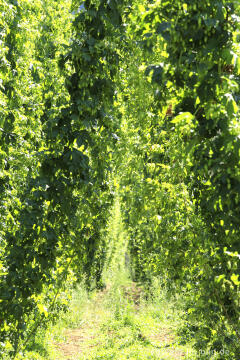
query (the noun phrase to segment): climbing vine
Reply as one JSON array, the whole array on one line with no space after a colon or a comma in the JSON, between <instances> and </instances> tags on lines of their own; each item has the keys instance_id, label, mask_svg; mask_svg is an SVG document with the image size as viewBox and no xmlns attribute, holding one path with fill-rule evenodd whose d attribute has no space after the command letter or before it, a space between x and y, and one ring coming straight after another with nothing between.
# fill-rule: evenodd
<instances>
[{"instance_id":1,"label":"climbing vine","mask_svg":"<svg viewBox=\"0 0 240 360\"><path fill-rule=\"evenodd\" d=\"M133 13L130 28L143 53L148 53L148 60L144 56L138 69L145 69L145 75L152 83L152 89L147 92L146 79L143 91L135 80L134 92L142 99L137 102L138 115L133 119L128 117L128 129L133 123L136 129L135 138L141 147L132 146L134 167L128 165L128 169L139 168L136 173L128 174L127 181L132 177L128 195L124 194L128 204L127 219L132 229L132 256L138 270L138 278L147 280L153 272L165 273L168 282L181 291L185 288L189 296L187 307L186 325L195 339L197 348L215 352L220 358L222 352L230 358L237 358L239 354L238 338L239 304L239 283L238 206L238 182L239 146L238 132L239 54L236 7L231 3L222 1L198 2L179 1L172 4L168 1L153 4L145 3L137 4Z\"/></svg>"},{"instance_id":2,"label":"climbing vine","mask_svg":"<svg viewBox=\"0 0 240 360\"><path fill-rule=\"evenodd\" d=\"M1 301L1 345L15 356L40 324L49 318L59 296L59 289L69 276L70 267L78 277L85 273L95 275L99 281L101 270L98 233L104 220L103 212L112 198L106 195L107 146L111 146L112 133L114 126L109 110L114 91L113 77L118 65L117 43L121 24L121 17L116 3L101 1L97 3L86 2L82 5L78 3L45 1L34 4L24 1L13 3L3 1L3 11L8 8L12 11L3 26L3 40L7 49L3 53L5 81L2 85L3 110L7 113L3 124L2 147L3 155L8 154L8 162L3 160L3 184L6 195L2 204L6 212L1 214L6 225L2 232L1 281L0 285ZM44 290L50 290L48 294L47 307ZM97 30L93 25L96 20L99 24ZM25 151L18 152L22 144ZM96 270L91 271L94 264Z\"/></svg>"}]
</instances>

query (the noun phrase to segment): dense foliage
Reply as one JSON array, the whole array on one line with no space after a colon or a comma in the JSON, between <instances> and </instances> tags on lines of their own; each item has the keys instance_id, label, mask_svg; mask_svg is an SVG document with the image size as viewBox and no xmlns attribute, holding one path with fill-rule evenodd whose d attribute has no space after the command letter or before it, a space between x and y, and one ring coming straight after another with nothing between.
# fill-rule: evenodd
<instances>
[{"instance_id":1,"label":"dense foliage","mask_svg":"<svg viewBox=\"0 0 240 360\"><path fill-rule=\"evenodd\" d=\"M132 241L130 245L138 278L150 279L152 273L158 273L165 277L171 288L177 286L179 291L186 290L189 297L187 308L187 332L195 338L197 349L206 351L206 359L211 354L217 354L218 358L239 358L239 352L239 213L239 112L237 103L239 99L238 18L235 12L234 4L222 1L200 2L176 1L173 6L168 0L151 5L142 3L132 15L130 32L141 47L143 54L148 53L148 61L144 55L138 68L146 69L145 74L152 83L152 92L147 92L147 83L142 91L139 85L139 75L134 78L130 107L137 111L137 116L129 121L127 126L134 129L134 140L131 144L132 163L127 165L128 177L122 181L125 187L123 196L127 198L127 221L132 229ZM126 186L130 192L126 197Z\"/></svg>"},{"instance_id":2,"label":"dense foliage","mask_svg":"<svg viewBox=\"0 0 240 360\"><path fill-rule=\"evenodd\" d=\"M16 3L4 1L1 5L1 12L7 14L2 25L2 65L1 101L3 113L1 147L2 155L2 170L1 174L2 198L1 282L0 286L1 306L1 343L4 349L17 354L20 348L52 312L56 305L60 289L68 276L71 267L77 276L84 273L96 275L98 282L101 270L101 256L97 253L99 239L98 235L100 224L105 222L102 211L108 206L111 196L103 196L106 191L107 145L111 148L112 138L112 122L108 110L114 91L113 77L118 60L116 46L118 35L117 28L120 24L120 16L117 11L117 6L110 7L105 1L94 4L86 3L84 7L78 3L45 1L34 3L23 1ZM92 26L96 21L100 22L97 30Z\"/></svg>"},{"instance_id":3,"label":"dense foliage","mask_svg":"<svg viewBox=\"0 0 240 360\"><path fill-rule=\"evenodd\" d=\"M113 0L57 1L0 0L0 40L1 44L0 55L0 186L1 190L0 269L0 351L15 354L26 344L38 326L54 316L54 311L68 303L61 293L65 284L86 276L88 286L94 281L101 287L101 274L107 263L112 261L106 255L106 241L101 234L107 222L108 210L115 193L122 205L125 225L128 229L132 271L135 280L150 284L153 276L160 276L169 290L186 294L186 327L180 331L189 337L193 337L197 348L220 359L238 359L240 353L239 342L239 285L240 256L239 241L240 188L239 158L240 154L239 101L240 60L238 3L223 0L199 1L117 1Z\"/></svg>"}]
</instances>

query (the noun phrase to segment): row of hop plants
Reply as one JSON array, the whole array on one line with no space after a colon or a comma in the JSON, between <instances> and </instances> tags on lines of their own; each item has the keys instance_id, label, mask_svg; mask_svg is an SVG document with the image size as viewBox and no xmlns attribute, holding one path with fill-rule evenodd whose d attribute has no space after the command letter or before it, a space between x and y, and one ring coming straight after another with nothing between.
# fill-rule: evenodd
<instances>
[{"instance_id":1,"label":"row of hop plants","mask_svg":"<svg viewBox=\"0 0 240 360\"><path fill-rule=\"evenodd\" d=\"M239 239L239 112L238 108L239 94L239 27L238 23L239 5L221 1L202 2L178 1L173 4L168 1L152 4L144 2L135 5L130 16L129 31L130 42L137 46L131 48L136 57L124 67L119 82L118 104L123 119L119 137L119 152L122 156L119 167L121 176L122 198L126 208L125 221L129 228L130 246L136 281L150 282L153 274L165 278L169 289L186 294L186 326L182 334L188 334L188 339L193 338L197 349L207 358L211 354L219 359L239 359Z\"/></svg>"},{"instance_id":2,"label":"row of hop plants","mask_svg":"<svg viewBox=\"0 0 240 360\"><path fill-rule=\"evenodd\" d=\"M38 1L33 3L27 0L14 1L6 0L0 2L1 18L0 22L1 50L1 72L0 95L1 127L0 133L1 157L0 183L1 193L0 294L0 351L4 357L8 352L12 359L25 348L38 329L52 319L61 308L67 309L67 298L63 293L70 284L84 277L90 282L100 283L103 264L104 245L100 238L101 229L106 223L106 214L112 201L112 195L108 192L109 150L113 145L115 123L111 113L111 105L114 94L114 77L118 70L117 46L121 30L121 9L115 1L87 1L83 4L79 1Z\"/></svg>"}]
</instances>

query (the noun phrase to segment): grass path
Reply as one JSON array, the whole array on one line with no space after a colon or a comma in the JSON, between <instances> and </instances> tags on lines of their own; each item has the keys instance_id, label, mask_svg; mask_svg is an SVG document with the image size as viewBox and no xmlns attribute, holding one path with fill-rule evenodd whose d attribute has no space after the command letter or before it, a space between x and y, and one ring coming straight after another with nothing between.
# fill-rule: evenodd
<instances>
[{"instance_id":1,"label":"grass path","mask_svg":"<svg viewBox=\"0 0 240 360\"><path fill-rule=\"evenodd\" d=\"M145 301L142 290L133 283L129 282L128 284L118 286L114 286L101 292L96 292L89 298L83 300L81 292L77 293L72 305L71 311L66 316L61 325L56 327L52 342L55 352L54 359L59 360L100 360L117 359L115 360L130 359L134 360L157 359L167 360L182 359L194 359L192 351L189 346L179 344L179 340L176 334L176 327L178 322L181 321L179 311L175 304L169 303L166 299L162 298L157 301ZM187 355L191 353L191 358Z\"/></svg>"},{"instance_id":2,"label":"grass path","mask_svg":"<svg viewBox=\"0 0 240 360\"><path fill-rule=\"evenodd\" d=\"M103 276L103 283L108 284L103 291L87 293L83 287L76 291L68 313L63 315L58 323L49 333L48 346L51 350L50 360L123 360L127 359L134 360L167 360L182 359L195 360L190 346L181 345L177 333L177 329L182 321L181 301L170 301L167 295L163 292L159 282L155 278L151 289L147 293L151 293L147 300L143 289L130 280L130 275L125 263L125 255L127 250L128 236L123 225L119 200L116 196L107 228L106 243L107 256Z\"/></svg>"},{"instance_id":3,"label":"grass path","mask_svg":"<svg viewBox=\"0 0 240 360\"><path fill-rule=\"evenodd\" d=\"M126 261L128 234L124 227L121 217L120 203L118 197L116 197L111 213L105 236L106 248L106 259L102 277L103 283L107 285L103 291L87 292L83 285L75 291L67 313L59 313L59 321L54 325L50 325L48 329L40 328L31 344L20 359L29 360L145 360L193 360L197 358L187 340L185 345L177 335L177 330L183 321L181 299L170 300L168 294L164 292L159 279L153 278L151 288L146 292L138 285L131 280L129 265Z\"/></svg>"}]
</instances>

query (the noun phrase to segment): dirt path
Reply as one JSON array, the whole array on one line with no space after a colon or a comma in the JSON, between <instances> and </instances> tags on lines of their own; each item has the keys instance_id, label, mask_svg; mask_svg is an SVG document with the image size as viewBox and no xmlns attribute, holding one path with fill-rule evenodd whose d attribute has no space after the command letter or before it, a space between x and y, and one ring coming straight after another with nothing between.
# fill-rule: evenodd
<instances>
[{"instance_id":1,"label":"dirt path","mask_svg":"<svg viewBox=\"0 0 240 360\"><path fill-rule=\"evenodd\" d=\"M70 329L65 332L66 341L61 343L56 343L55 345L61 355L60 354L59 360L65 359L68 360L76 359L78 357L83 353L89 348L89 350L94 346L98 346L98 345L97 341L96 344L90 345L89 342L95 339L95 335L93 334L92 333L91 329L88 325L88 327L77 329L70 330Z\"/></svg>"},{"instance_id":2,"label":"dirt path","mask_svg":"<svg viewBox=\"0 0 240 360\"><path fill-rule=\"evenodd\" d=\"M64 329L64 341L54 343L56 349L59 354L56 360L70 360L81 359L81 355L83 355L93 350L93 348L97 348L100 344L98 340L98 333L104 318L104 314L101 308L98 304L101 300L101 294L91 303L87 306L83 312L83 320L79 328L71 329Z\"/></svg>"}]
</instances>

